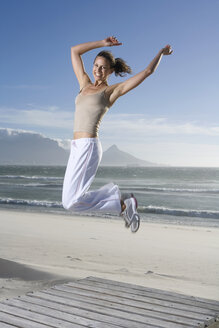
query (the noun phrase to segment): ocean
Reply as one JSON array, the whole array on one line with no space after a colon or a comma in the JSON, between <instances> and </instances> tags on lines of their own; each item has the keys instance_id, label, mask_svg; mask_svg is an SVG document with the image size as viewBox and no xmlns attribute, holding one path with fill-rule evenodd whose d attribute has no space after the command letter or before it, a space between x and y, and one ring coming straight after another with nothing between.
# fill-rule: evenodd
<instances>
[{"instance_id":1,"label":"ocean","mask_svg":"<svg viewBox=\"0 0 219 328\"><path fill-rule=\"evenodd\" d=\"M138 200L139 208L139 212L143 221L185 225L193 225L213 227L219 227L219 168L199 168L177 167L99 167L97 174L93 183L90 189L96 189L110 182L118 184L122 192L133 192ZM30 211L60 213L67 215L72 215L72 213L68 212L62 208L61 201L62 186L65 168L61 166L6 166L0 166L0 208L5 209L14 209L24 211ZM115 218L116 217L109 214L99 216L106 219ZM93 215L95 214L83 213L79 215Z\"/></svg>"}]
</instances>

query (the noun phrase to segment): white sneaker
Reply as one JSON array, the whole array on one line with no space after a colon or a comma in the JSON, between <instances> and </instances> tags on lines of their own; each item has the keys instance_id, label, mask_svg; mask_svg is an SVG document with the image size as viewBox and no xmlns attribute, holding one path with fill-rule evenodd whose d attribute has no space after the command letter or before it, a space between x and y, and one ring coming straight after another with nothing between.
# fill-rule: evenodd
<instances>
[{"instance_id":1,"label":"white sneaker","mask_svg":"<svg viewBox=\"0 0 219 328\"><path fill-rule=\"evenodd\" d=\"M138 206L136 198L135 198L133 194L132 197L129 198L124 200L124 203L126 206L125 210L122 213L122 214L124 218L126 227L130 227L131 225L131 230L133 233L138 231L140 224L140 217L137 211L137 206Z\"/></svg>"}]
</instances>

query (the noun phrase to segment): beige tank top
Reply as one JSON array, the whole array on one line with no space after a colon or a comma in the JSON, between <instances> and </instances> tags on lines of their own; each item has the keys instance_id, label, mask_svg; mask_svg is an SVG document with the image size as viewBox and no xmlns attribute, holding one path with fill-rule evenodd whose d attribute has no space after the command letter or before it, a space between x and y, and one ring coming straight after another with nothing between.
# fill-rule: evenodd
<instances>
[{"instance_id":1,"label":"beige tank top","mask_svg":"<svg viewBox=\"0 0 219 328\"><path fill-rule=\"evenodd\" d=\"M103 91L94 94L82 95L80 92L77 96L75 100L75 104L74 125L74 132L86 132L96 136L98 136L98 134L100 123L104 115L108 111L109 107L109 102L106 98L105 89Z\"/></svg>"}]
</instances>

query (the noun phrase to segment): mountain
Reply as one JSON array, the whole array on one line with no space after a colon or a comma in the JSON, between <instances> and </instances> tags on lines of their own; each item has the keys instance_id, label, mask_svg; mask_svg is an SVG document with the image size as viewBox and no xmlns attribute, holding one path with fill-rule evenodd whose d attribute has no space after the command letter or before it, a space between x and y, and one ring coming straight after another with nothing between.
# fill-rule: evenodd
<instances>
[{"instance_id":1,"label":"mountain","mask_svg":"<svg viewBox=\"0 0 219 328\"><path fill-rule=\"evenodd\" d=\"M128 153L120 150L118 148L116 145L112 145L112 146L106 150L103 154L102 160L100 164L102 166L145 166L157 166L157 164L143 160L139 159Z\"/></svg>"},{"instance_id":2,"label":"mountain","mask_svg":"<svg viewBox=\"0 0 219 328\"><path fill-rule=\"evenodd\" d=\"M29 131L0 128L0 165L10 164L13 165L66 165L68 160L70 144L69 140L57 140L43 136L41 134ZM113 145L103 153L102 160L100 164L102 166L156 166L156 164L139 159L126 152L119 150L117 146Z\"/></svg>"},{"instance_id":3,"label":"mountain","mask_svg":"<svg viewBox=\"0 0 219 328\"><path fill-rule=\"evenodd\" d=\"M58 141L53 139L48 138L38 133L20 130L6 129L0 129L0 165L8 164L19 165L66 165L69 153L70 152L59 146Z\"/></svg>"}]
</instances>

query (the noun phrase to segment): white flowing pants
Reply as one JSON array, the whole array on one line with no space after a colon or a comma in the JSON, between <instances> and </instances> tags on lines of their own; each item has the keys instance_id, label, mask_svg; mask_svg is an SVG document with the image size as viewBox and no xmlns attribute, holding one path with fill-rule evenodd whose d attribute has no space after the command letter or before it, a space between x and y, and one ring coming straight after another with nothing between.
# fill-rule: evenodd
<instances>
[{"instance_id":1,"label":"white flowing pants","mask_svg":"<svg viewBox=\"0 0 219 328\"><path fill-rule=\"evenodd\" d=\"M62 204L65 209L77 212L87 211L88 212L95 212L110 213L119 215L121 212L121 205L120 201L121 195L118 186L112 183L105 185L97 190L88 191L97 171L100 162L102 157L102 147L98 138L81 138L72 140L71 149L64 179L62 195Z\"/></svg>"}]
</instances>

